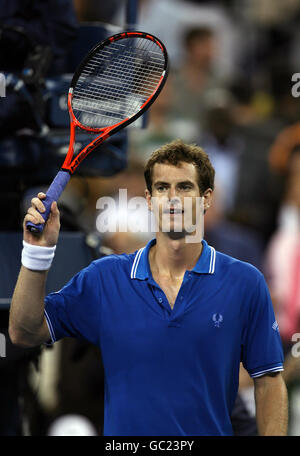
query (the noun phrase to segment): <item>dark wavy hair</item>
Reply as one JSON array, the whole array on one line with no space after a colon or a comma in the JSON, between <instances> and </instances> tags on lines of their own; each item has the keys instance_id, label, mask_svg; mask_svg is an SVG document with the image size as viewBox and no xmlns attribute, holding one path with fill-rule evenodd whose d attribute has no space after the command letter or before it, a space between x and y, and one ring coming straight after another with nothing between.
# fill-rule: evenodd
<instances>
[{"instance_id":1,"label":"dark wavy hair","mask_svg":"<svg viewBox=\"0 0 300 456\"><path fill-rule=\"evenodd\" d=\"M201 196L208 188L214 189L214 183L215 171L208 157L208 156L202 148L194 144L185 144L181 139L177 139L169 143L164 145L152 153L144 168L144 175L147 188L152 195L152 184L153 168L156 163L162 163L177 166L183 162L194 164L197 170L198 178L198 184Z\"/></svg>"}]
</instances>

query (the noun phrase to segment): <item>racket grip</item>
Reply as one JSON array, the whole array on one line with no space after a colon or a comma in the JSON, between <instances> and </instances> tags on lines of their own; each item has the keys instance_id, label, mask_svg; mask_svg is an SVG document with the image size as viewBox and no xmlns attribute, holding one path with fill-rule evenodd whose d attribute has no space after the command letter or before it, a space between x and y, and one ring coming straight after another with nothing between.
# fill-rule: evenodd
<instances>
[{"instance_id":1,"label":"racket grip","mask_svg":"<svg viewBox=\"0 0 300 456\"><path fill-rule=\"evenodd\" d=\"M60 170L57 174L50 186L46 194L46 198L42 201L45 207L45 212L41 213L42 216L46 222L50 214L52 202L58 200L60 196L67 184L71 176L70 176L69 172ZM33 233L40 233L43 231L45 224L35 224L28 221L26 224L26 228Z\"/></svg>"}]
</instances>

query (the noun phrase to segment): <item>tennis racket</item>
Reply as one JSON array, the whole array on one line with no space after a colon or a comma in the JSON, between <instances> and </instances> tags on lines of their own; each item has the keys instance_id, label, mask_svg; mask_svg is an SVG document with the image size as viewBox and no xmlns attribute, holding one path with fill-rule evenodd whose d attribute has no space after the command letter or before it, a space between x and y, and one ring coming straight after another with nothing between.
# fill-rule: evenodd
<instances>
[{"instance_id":1,"label":"tennis racket","mask_svg":"<svg viewBox=\"0 0 300 456\"><path fill-rule=\"evenodd\" d=\"M43 201L46 210L41 214L46 222L50 213L52 202L58 200L73 173L83 160L97 147L108 138L133 122L147 110L158 96L166 81L168 74L168 57L164 44L156 37L148 33L133 31L114 35L97 44L86 56L77 69L72 79L68 95L68 107L70 118L70 140L68 152L62 166L50 186ZM76 127L98 135L88 145L75 155L74 150ZM28 230L34 233L42 233L45 224L35 224L27 221L26 226Z\"/></svg>"}]
</instances>

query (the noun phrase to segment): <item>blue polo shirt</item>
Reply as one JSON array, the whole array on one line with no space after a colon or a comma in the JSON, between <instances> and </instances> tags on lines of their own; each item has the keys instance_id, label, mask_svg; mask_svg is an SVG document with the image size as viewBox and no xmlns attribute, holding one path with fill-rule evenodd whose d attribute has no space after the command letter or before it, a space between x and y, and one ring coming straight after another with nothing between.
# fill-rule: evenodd
<instances>
[{"instance_id":1,"label":"blue polo shirt","mask_svg":"<svg viewBox=\"0 0 300 456\"><path fill-rule=\"evenodd\" d=\"M201 255L193 270L187 270L173 308L171 308L163 291L153 279L148 260L149 249L157 241L153 239L143 248L132 254L111 255L93 262L79 273L61 290L46 297L45 314L51 336L52 342L68 336L85 339L101 349L105 373L105 402L104 435L122 436L154 436L233 435L230 417L238 390L240 360L252 377L283 370L283 357L281 341L268 290L262 274L253 266L217 252L204 241Z\"/></svg>"}]
</instances>

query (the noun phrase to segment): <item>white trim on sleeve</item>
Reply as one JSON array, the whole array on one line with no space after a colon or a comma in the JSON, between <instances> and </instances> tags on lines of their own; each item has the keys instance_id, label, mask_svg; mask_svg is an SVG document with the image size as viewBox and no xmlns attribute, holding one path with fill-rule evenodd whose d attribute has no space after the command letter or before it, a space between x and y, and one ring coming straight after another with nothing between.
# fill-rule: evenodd
<instances>
[{"instance_id":1,"label":"white trim on sleeve","mask_svg":"<svg viewBox=\"0 0 300 456\"><path fill-rule=\"evenodd\" d=\"M283 371L284 369L282 365L280 366L279 366L268 369L251 374L251 377L254 378L259 377L267 373L268 372L276 372Z\"/></svg>"},{"instance_id":2,"label":"white trim on sleeve","mask_svg":"<svg viewBox=\"0 0 300 456\"><path fill-rule=\"evenodd\" d=\"M44 314L46 319L46 321L49 331L51 339L51 342L54 343L56 342L56 339L52 324L49 316L46 311L47 310L44 310Z\"/></svg>"}]
</instances>

